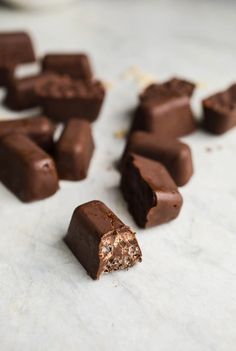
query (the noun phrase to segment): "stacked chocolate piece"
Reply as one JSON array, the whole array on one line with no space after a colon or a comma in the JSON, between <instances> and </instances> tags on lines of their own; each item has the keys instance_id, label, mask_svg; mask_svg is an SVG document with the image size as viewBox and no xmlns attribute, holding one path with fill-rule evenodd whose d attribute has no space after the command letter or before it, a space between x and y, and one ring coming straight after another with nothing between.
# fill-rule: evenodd
<instances>
[{"instance_id":1,"label":"stacked chocolate piece","mask_svg":"<svg viewBox=\"0 0 236 351\"><path fill-rule=\"evenodd\" d=\"M16 78L15 70L20 65L36 61L36 57L31 39L26 32L0 33L0 85L7 89L4 105L15 111L19 111L35 107L41 107L43 115L30 118L0 121L0 160L1 164L0 179L18 198L25 202L43 199L55 193L59 188L59 179L72 180L81 180L86 178L94 149L94 143L92 133L91 123L97 119L105 97L105 91L101 82L95 79L88 56L81 53L66 54L62 53L46 55L41 61L41 73L33 76L28 76L20 79ZM63 131L58 141L54 142L54 136L58 121L64 124Z\"/></svg>"},{"instance_id":2,"label":"stacked chocolate piece","mask_svg":"<svg viewBox=\"0 0 236 351\"><path fill-rule=\"evenodd\" d=\"M162 84L153 84L147 87L141 94L139 98L139 105L136 110L126 146L120 163L120 167L122 175L121 180L121 190L128 204L128 208L138 226L145 228L168 222L176 218L180 212L183 200L181 195L178 190L177 186L183 186L189 181L193 173L193 165L190 147L176 138L192 133L196 128L196 123L194 119L190 104L190 100L194 90L195 84L176 78L174 78Z\"/></svg>"}]
</instances>

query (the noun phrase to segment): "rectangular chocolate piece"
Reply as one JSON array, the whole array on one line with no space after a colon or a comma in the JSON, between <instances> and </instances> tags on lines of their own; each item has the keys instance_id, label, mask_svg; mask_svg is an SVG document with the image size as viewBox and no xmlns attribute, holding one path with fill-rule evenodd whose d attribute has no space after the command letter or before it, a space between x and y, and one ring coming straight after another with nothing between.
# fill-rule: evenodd
<instances>
[{"instance_id":1,"label":"rectangular chocolate piece","mask_svg":"<svg viewBox=\"0 0 236 351\"><path fill-rule=\"evenodd\" d=\"M133 153L158 161L164 165L172 177L175 182L178 186L182 186L186 184L192 176L193 172L193 166L191 152L190 148L187 144L183 143L176 139L170 139L162 138L154 134L149 133L145 132L136 132L131 134L124 152L121 163L124 164L126 160L130 153Z\"/></svg>"},{"instance_id":2,"label":"rectangular chocolate piece","mask_svg":"<svg viewBox=\"0 0 236 351\"><path fill-rule=\"evenodd\" d=\"M151 84L140 96L140 103L136 111L131 131L141 130L155 133L163 137L174 137L174 138L186 135L192 132L196 129L196 123L194 119L190 104L190 97L193 93L194 85L179 79L173 78L173 79L162 84Z\"/></svg>"},{"instance_id":3,"label":"rectangular chocolate piece","mask_svg":"<svg viewBox=\"0 0 236 351\"><path fill-rule=\"evenodd\" d=\"M70 77L74 79L79 79L92 80L93 76L92 70L89 58L86 54L80 53L57 53L53 54L48 54L43 58L42 63L42 67L43 71L47 71L59 74L72 76Z\"/></svg>"},{"instance_id":4,"label":"rectangular chocolate piece","mask_svg":"<svg viewBox=\"0 0 236 351\"><path fill-rule=\"evenodd\" d=\"M90 162L93 154L94 148L94 143L92 135L91 127L89 122L85 120L71 119L66 125L62 134L56 145L55 150L55 155L57 168L59 175L60 179L71 180L81 180L86 178Z\"/></svg>"},{"instance_id":5,"label":"rectangular chocolate piece","mask_svg":"<svg viewBox=\"0 0 236 351\"><path fill-rule=\"evenodd\" d=\"M177 187L173 180L165 168L161 163L133 154L131 154L127 160L122 172L121 189L124 197L128 204L128 209L138 226L142 228L146 228L168 222L176 218L178 215L182 206L182 197L178 191Z\"/></svg>"},{"instance_id":6,"label":"rectangular chocolate piece","mask_svg":"<svg viewBox=\"0 0 236 351\"><path fill-rule=\"evenodd\" d=\"M55 125L47 118L43 116L37 116L39 117L25 118L10 120L0 120L0 138L8 134L17 133L26 135L33 140L39 145L46 150L50 150L52 148L54 131L55 131Z\"/></svg>"},{"instance_id":7,"label":"rectangular chocolate piece","mask_svg":"<svg viewBox=\"0 0 236 351\"><path fill-rule=\"evenodd\" d=\"M29 202L46 198L54 194L59 189L58 178L54 162L48 155L26 136L22 134L10 134L0 139L0 179L6 187L16 195L22 202Z\"/></svg>"},{"instance_id":8,"label":"rectangular chocolate piece","mask_svg":"<svg viewBox=\"0 0 236 351\"><path fill-rule=\"evenodd\" d=\"M35 61L35 55L33 47L32 42L28 34L23 32L1 32L0 35L0 86L6 86L8 83L9 75L13 77L13 72L15 67L19 64L23 63L27 63Z\"/></svg>"},{"instance_id":9,"label":"rectangular chocolate piece","mask_svg":"<svg viewBox=\"0 0 236 351\"><path fill-rule=\"evenodd\" d=\"M135 236L135 233L127 226L103 203L99 201L91 201L76 208L73 214L65 240L66 243L82 265L93 279L99 279L102 273L107 273L131 267L142 260L142 254Z\"/></svg>"},{"instance_id":10,"label":"rectangular chocolate piece","mask_svg":"<svg viewBox=\"0 0 236 351\"><path fill-rule=\"evenodd\" d=\"M18 79L11 79L9 83L6 97L4 103L9 109L16 111L20 111L25 109L32 108L36 107L40 105L40 99L35 91L35 86L38 82L47 80L47 74L40 74L36 75Z\"/></svg>"},{"instance_id":11,"label":"rectangular chocolate piece","mask_svg":"<svg viewBox=\"0 0 236 351\"><path fill-rule=\"evenodd\" d=\"M213 95L203 100L203 111L204 109L203 127L204 129L213 134L219 135L224 133L236 126L236 83L226 90Z\"/></svg>"},{"instance_id":12,"label":"rectangular chocolate piece","mask_svg":"<svg viewBox=\"0 0 236 351\"><path fill-rule=\"evenodd\" d=\"M44 112L47 116L57 121L66 122L71 118L79 118L86 119L91 122L97 118L101 108L105 95L105 91L101 82L97 81L92 81L74 80L67 76L54 75L46 82L41 82L37 84L36 91L41 100Z\"/></svg>"}]
</instances>

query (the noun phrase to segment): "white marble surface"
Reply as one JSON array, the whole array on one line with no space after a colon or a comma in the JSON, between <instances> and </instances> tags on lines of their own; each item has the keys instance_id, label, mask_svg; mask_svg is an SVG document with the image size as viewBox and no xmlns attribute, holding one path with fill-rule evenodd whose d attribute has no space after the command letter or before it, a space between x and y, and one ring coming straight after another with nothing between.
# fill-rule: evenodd
<instances>
[{"instance_id":1,"label":"white marble surface","mask_svg":"<svg viewBox=\"0 0 236 351\"><path fill-rule=\"evenodd\" d=\"M123 150L124 141L114 137L114 132L127 127L129 123L128 111L135 105L138 89L137 82L123 74L130 66L138 66L142 71L151 73L161 80L175 74L201 82L194 101L194 108L199 114L200 98L227 85L236 79L236 44L234 36L236 25L236 3L232 1L196 1L182 0L140 1L80 0L76 6L63 11L35 13L13 12L4 8L0 8L0 29L28 29L33 33L39 53L59 49L84 49L92 55L98 75L112 84L101 117L94 127L97 148L88 179L79 183L62 182L60 191L53 197L44 201L28 205L23 204L0 184L0 351L72 351L76 350L185 351L235 351L236 344L236 129L221 137L214 137L198 132L186 138L193 150L195 174L191 182L181 190L184 198L184 206L180 217L174 222L146 231L138 230L138 237L143 253L143 263L127 272L120 272L105 276L99 282L92 281L62 241L73 210L77 205L94 198L103 200L127 223L137 229L118 190L119 175L112 166ZM11 115L0 109L1 118Z\"/></svg>"}]
</instances>

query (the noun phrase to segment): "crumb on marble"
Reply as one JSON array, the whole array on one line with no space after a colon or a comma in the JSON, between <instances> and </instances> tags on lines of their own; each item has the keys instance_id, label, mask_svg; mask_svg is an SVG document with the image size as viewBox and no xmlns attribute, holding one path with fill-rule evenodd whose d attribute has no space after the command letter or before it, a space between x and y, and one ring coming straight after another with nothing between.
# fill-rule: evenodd
<instances>
[{"instance_id":1,"label":"crumb on marble","mask_svg":"<svg viewBox=\"0 0 236 351\"><path fill-rule=\"evenodd\" d=\"M212 152L212 148L211 147L207 147L205 148L206 152Z\"/></svg>"},{"instance_id":2,"label":"crumb on marble","mask_svg":"<svg viewBox=\"0 0 236 351\"><path fill-rule=\"evenodd\" d=\"M198 81L196 85L197 85L197 88L202 89L207 89L208 88L208 84L206 82L202 81Z\"/></svg>"},{"instance_id":3,"label":"crumb on marble","mask_svg":"<svg viewBox=\"0 0 236 351\"><path fill-rule=\"evenodd\" d=\"M125 138L127 134L127 130L121 129L122 130L118 130L114 132L114 137L117 139L123 139Z\"/></svg>"},{"instance_id":4,"label":"crumb on marble","mask_svg":"<svg viewBox=\"0 0 236 351\"><path fill-rule=\"evenodd\" d=\"M132 80L137 83L138 87L142 89L146 88L149 85L157 81L157 78L152 74L148 72L143 71L139 66L135 65L134 65L130 67L120 76L124 79L127 80Z\"/></svg>"},{"instance_id":5,"label":"crumb on marble","mask_svg":"<svg viewBox=\"0 0 236 351\"><path fill-rule=\"evenodd\" d=\"M110 81L103 80L102 82L105 89L106 90L110 90L114 87L115 83Z\"/></svg>"}]
</instances>

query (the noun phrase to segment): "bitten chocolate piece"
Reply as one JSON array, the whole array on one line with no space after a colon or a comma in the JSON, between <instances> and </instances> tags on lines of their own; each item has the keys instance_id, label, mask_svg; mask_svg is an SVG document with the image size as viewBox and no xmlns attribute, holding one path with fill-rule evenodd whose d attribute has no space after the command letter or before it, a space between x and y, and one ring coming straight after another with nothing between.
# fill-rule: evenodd
<instances>
[{"instance_id":1,"label":"bitten chocolate piece","mask_svg":"<svg viewBox=\"0 0 236 351\"><path fill-rule=\"evenodd\" d=\"M54 162L48 155L26 136L22 134L10 134L0 139L0 179L6 187L14 193L18 198L24 202L29 202L46 198L54 194L58 189L58 178Z\"/></svg>"},{"instance_id":2,"label":"bitten chocolate piece","mask_svg":"<svg viewBox=\"0 0 236 351\"><path fill-rule=\"evenodd\" d=\"M136 132L131 134L123 155L121 163L121 168L123 164L124 166L126 160L130 153L134 153L160 162L165 166L175 182L178 186L182 186L186 184L192 176L193 172L193 166L191 152L189 146L175 139L170 139L162 138L153 134L145 132Z\"/></svg>"},{"instance_id":3,"label":"bitten chocolate piece","mask_svg":"<svg viewBox=\"0 0 236 351\"><path fill-rule=\"evenodd\" d=\"M18 64L25 63L29 63L35 61L35 55L33 47L32 42L28 34L23 32L2 32L0 35L0 85L4 86L8 84L9 76L13 76L14 69Z\"/></svg>"},{"instance_id":4,"label":"bitten chocolate piece","mask_svg":"<svg viewBox=\"0 0 236 351\"><path fill-rule=\"evenodd\" d=\"M89 166L92 156L94 149L94 144L90 124L87 120L71 119L66 125L62 134L59 140L56 145L55 150L55 155L57 168L59 175L60 179L73 180L81 180L86 178Z\"/></svg>"},{"instance_id":5,"label":"bitten chocolate piece","mask_svg":"<svg viewBox=\"0 0 236 351\"><path fill-rule=\"evenodd\" d=\"M84 79L88 80L92 79L93 75L91 66L89 58L86 54L81 53L79 54L74 53L70 54L62 53L57 53L53 54L48 54L43 58L42 63L42 67L43 71L48 71L59 74L71 76L73 79Z\"/></svg>"},{"instance_id":6,"label":"bitten chocolate piece","mask_svg":"<svg viewBox=\"0 0 236 351\"><path fill-rule=\"evenodd\" d=\"M99 279L102 273L111 272L131 267L142 260L142 254L135 236L135 233L127 226L103 203L99 201L91 201L76 208L73 214L67 234L65 238L66 243L82 265L93 279Z\"/></svg>"},{"instance_id":7,"label":"bitten chocolate piece","mask_svg":"<svg viewBox=\"0 0 236 351\"><path fill-rule=\"evenodd\" d=\"M213 95L203 100L203 107L204 113L203 124L203 128L212 133L219 135L224 133L236 126L236 83L226 90Z\"/></svg>"},{"instance_id":8,"label":"bitten chocolate piece","mask_svg":"<svg viewBox=\"0 0 236 351\"><path fill-rule=\"evenodd\" d=\"M53 137L55 129L55 125L47 118L43 116L37 116L39 117L25 118L18 119L12 120L4 120L0 121L0 138L8 134L15 133L23 134L28 136L43 148L47 150L51 149L53 142Z\"/></svg>"},{"instance_id":9,"label":"bitten chocolate piece","mask_svg":"<svg viewBox=\"0 0 236 351\"><path fill-rule=\"evenodd\" d=\"M89 120L91 122L97 118L101 108L105 95L105 91L101 82L97 81L92 81L74 80L67 76L54 75L46 82L39 82L36 87L36 91L41 100L44 112L47 116L53 119L64 122L71 118L80 118Z\"/></svg>"},{"instance_id":10,"label":"bitten chocolate piece","mask_svg":"<svg viewBox=\"0 0 236 351\"><path fill-rule=\"evenodd\" d=\"M131 129L132 131L141 130L155 133L164 137L179 137L193 132L196 128L196 123L194 119L190 104L190 98L194 89L194 84L175 78L162 84L153 84L146 88L140 96L140 103L135 113L133 124Z\"/></svg>"},{"instance_id":11,"label":"bitten chocolate piece","mask_svg":"<svg viewBox=\"0 0 236 351\"><path fill-rule=\"evenodd\" d=\"M18 111L39 106L40 104L40 100L39 96L35 93L35 84L41 81L45 82L49 76L46 74L39 74L32 76L28 77L19 79L11 79L8 85L8 89L6 97L4 102L7 107L13 110Z\"/></svg>"},{"instance_id":12,"label":"bitten chocolate piece","mask_svg":"<svg viewBox=\"0 0 236 351\"><path fill-rule=\"evenodd\" d=\"M121 189L124 197L128 204L128 208L138 226L142 228L150 227L171 221L177 217L180 211L183 202L182 197L179 192L176 185L163 165L158 162L133 154L132 153L127 160L122 172Z\"/></svg>"}]
</instances>

